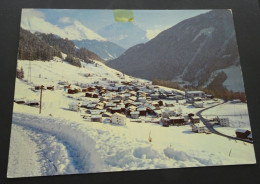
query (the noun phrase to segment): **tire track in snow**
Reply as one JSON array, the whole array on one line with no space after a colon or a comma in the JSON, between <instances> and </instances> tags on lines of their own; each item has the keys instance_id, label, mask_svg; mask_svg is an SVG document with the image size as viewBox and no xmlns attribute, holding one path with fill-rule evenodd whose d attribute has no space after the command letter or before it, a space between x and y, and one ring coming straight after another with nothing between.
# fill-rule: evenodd
<instances>
[{"instance_id":1,"label":"tire track in snow","mask_svg":"<svg viewBox=\"0 0 260 184\"><path fill-rule=\"evenodd\" d=\"M79 127L77 123L71 122L66 121L66 120L50 118L51 117L37 116L29 115L17 113L13 113L13 123L23 126L30 129L36 130L40 136L46 133L47 134L58 140L60 140L67 149L72 160L73 164L76 169L74 172L72 169L67 170L70 172L62 174L70 174L100 172L105 171L106 167L98 152L96 148L96 142L88 136L86 132ZM57 150L51 150L57 153Z\"/></svg>"}]
</instances>

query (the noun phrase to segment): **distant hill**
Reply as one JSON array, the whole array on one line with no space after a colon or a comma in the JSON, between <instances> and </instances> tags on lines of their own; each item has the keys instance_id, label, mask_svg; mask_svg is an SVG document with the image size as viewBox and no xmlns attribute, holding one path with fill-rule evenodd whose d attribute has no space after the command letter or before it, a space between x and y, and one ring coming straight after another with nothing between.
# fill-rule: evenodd
<instances>
[{"instance_id":1,"label":"distant hill","mask_svg":"<svg viewBox=\"0 0 260 184\"><path fill-rule=\"evenodd\" d=\"M105 41L91 40L85 39L83 40L73 40L73 41L77 47L81 48L85 48L95 53L103 59L106 60L114 59L120 56L125 50L124 48L116 44L109 41Z\"/></svg>"},{"instance_id":2,"label":"distant hill","mask_svg":"<svg viewBox=\"0 0 260 184\"><path fill-rule=\"evenodd\" d=\"M119 23L115 23L98 30L98 34L110 41L117 44L126 49L140 43L144 43L148 41L147 37L146 36L146 31L143 30L137 26L130 22L123 22Z\"/></svg>"},{"instance_id":3,"label":"distant hill","mask_svg":"<svg viewBox=\"0 0 260 184\"><path fill-rule=\"evenodd\" d=\"M130 48L122 55L118 58L110 61L106 64L109 66L125 73L133 76L151 80L154 79L170 80L175 81L184 82L190 85L207 87L223 70L227 78L222 82L230 90L244 91L243 82L240 67L240 62L235 33L232 14L230 10L214 10L207 13L187 19L168 29L162 32L153 39L144 44L139 44ZM236 84L231 84L230 77L236 78ZM235 89L235 86L240 86L240 89Z\"/></svg>"}]
</instances>

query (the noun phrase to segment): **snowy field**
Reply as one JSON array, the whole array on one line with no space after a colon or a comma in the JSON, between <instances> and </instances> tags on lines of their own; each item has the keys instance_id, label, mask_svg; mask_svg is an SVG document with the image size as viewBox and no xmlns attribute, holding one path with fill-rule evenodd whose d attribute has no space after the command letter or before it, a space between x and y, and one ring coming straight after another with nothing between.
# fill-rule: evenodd
<instances>
[{"instance_id":1,"label":"snowy field","mask_svg":"<svg viewBox=\"0 0 260 184\"><path fill-rule=\"evenodd\" d=\"M247 104L245 103L233 103L227 102L227 103L220 105L203 112L202 114L205 118L210 119L214 118L217 116L222 117L229 118L230 126L231 127L222 127L217 125L213 127L216 129L216 130L224 134L232 136L236 136L235 132L237 128L251 130L250 122L248 112Z\"/></svg>"},{"instance_id":2,"label":"snowy field","mask_svg":"<svg viewBox=\"0 0 260 184\"><path fill-rule=\"evenodd\" d=\"M39 115L39 108L14 103L10 150L7 176L11 178L15 177L38 176L85 173L119 171L169 168L225 165L246 164L252 164L256 163L253 145L239 141L230 140L226 138L213 134L202 134L192 133L190 125L164 127L159 124L130 122L128 117L125 126L116 125L108 123L91 122L82 118L84 111L82 108L80 112L73 112L68 109L69 102L79 102L79 100L94 100L89 98L83 97L85 93L80 93L73 95L65 93L62 86L56 85L60 81L67 81L73 85L75 83L91 83L97 80L106 85L101 79L105 77L111 80L121 80L116 73L121 73L104 65L99 63L97 67L93 64L84 64L84 68L78 68L63 62L47 62L33 61L31 64L31 75L33 84L20 80L16 78L15 94L15 98L22 98L26 101L27 100L39 99L41 92L32 90L33 85L55 85L55 91L43 90L43 96L42 113ZM178 104L174 104L176 109L180 109L184 114L189 112L196 113L202 108L195 108L180 100ZM249 118L245 114L247 111L244 104L236 104L240 110L232 113L237 118ZM204 112L203 116L218 112L221 116L228 112L217 107ZM18 68L22 66L25 74L25 79L28 79L28 61L18 61ZM235 119L230 122L235 127L240 126ZM241 125L246 126L251 125L242 119ZM232 104L225 104L226 109L231 109ZM93 77L85 77L84 74L92 73ZM125 75L125 80L136 80ZM205 103L205 107L213 105ZM149 133L152 140L153 141L149 142Z\"/></svg>"}]
</instances>

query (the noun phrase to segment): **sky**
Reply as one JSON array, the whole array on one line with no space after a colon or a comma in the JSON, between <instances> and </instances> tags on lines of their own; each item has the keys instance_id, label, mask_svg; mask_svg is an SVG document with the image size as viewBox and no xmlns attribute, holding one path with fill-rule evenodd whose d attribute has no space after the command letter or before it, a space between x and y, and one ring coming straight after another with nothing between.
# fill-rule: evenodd
<instances>
[{"instance_id":1,"label":"sky","mask_svg":"<svg viewBox=\"0 0 260 184\"><path fill-rule=\"evenodd\" d=\"M27 16L22 16L22 19L32 19L34 16L42 19L47 22L61 29L72 24L75 20L80 23L89 29L95 32L111 24L115 23L114 15L112 10L100 10L68 9L23 9L23 14L27 14ZM133 10L134 17L132 23L145 31L146 31L146 38L151 39L154 37L160 32L168 28L169 28L183 20L193 17L211 10Z\"/></svg>"}]
</instances>

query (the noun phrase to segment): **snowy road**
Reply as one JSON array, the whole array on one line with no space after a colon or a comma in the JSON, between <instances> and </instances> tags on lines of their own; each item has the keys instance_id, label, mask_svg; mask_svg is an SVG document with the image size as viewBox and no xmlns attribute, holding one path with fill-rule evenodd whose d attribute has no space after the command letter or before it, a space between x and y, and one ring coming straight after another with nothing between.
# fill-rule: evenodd
<instances>
[{"instance_id":1,"label":"snowy road","mask_svg":"<svg viewBox=\"0 0 260 184\"><path fill-rule=\"evenodd\" d=\"M75 155L75 151L72 147L65 143L60 141L54 136L48 133L40 132L36 129L24 126L14 122L12 125L12 129L10 149L9 163L8 168L13 168L8 170L7 176L10 178L15 177L22 177L42 175L42 176L47 175L67 174L71 173L80 172L80 164L76 163L71 155Z\"/></svg>"},{"instance_id":2,"label":"snowy road","mask_svg":"<svg viewBox=\"0 0 260 184\"><path fill-rule=\"evenodd\" d=\"M223 102L218 104L204 109L196 113L196 115L200 117L201 120L210 131L215 134L218 135L232 139L237 140L243 141L249 143L253 144L253 141L242 139L235 137L227 135L224 134L219 132L215 129L214 130L214 125L209 123L208 122L201 114L203 112L207 110L223 104L227 102L225 101Z\"/></svg>"}]
</instances>

